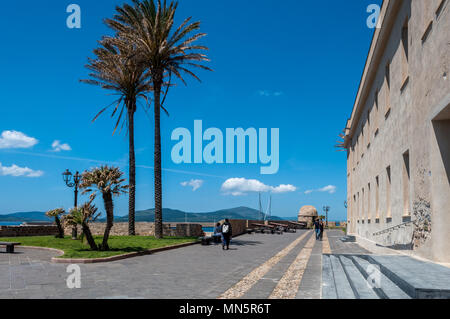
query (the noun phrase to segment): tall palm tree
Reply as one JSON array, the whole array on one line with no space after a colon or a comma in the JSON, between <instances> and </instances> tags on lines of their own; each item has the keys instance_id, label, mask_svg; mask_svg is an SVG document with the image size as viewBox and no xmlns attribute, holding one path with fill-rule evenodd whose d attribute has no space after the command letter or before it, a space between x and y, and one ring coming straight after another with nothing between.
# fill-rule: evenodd
<instances>
[{"instance_id":1,"label":"tall palm tree","mask_svg":"<svg viewBox=\"0 0 450 319\"><path fill-rule=\"evenodd\" d=\"M122 183L126 180L122 178L123 174L117 167L102 166L99 168L95 168L90 171L85 171L82 175L82 181L80 185L80 189L84 189L82 194L90 193L91 202L96 196L97 192L101 193L104 203L106 214L106 225L102 243L100 247L101 250L109 250L108 241L110 231L113 226L114 215L113 210L114 210L113 203L113 196L119 196L122 194L127 192L128 186L122 185Z\"/></svg>"},{"instance_id":2,"label":"tall palm tree","mask_svg":"<svg viewBox=\"0 0 450 319\"><path fill-rule=\"evenodd\" d=\"M147 99L146 95L151 89L151 83L148 72L144 64L137 60L137 56L135 50L135 46L125 39L117 38L105 37L100 42L100 47L94 50L95 59L89 59L89 63L85 66L92 72L88 75L93 79L81 80L81 82L99 86L107 90L112 91L120 97L109 106L115 105L112 115L119 114L114 130L115 132L121 121L124 112L126 111L127 115L122 125L126 122L128 126L129 150L129 235L135 235L135 201L136 181L135 164L134 127L134 118L137 102L139 98ZM108 108L107 106L97 114L93 121Z\"/></svg>"},{"instance_id":3,"label":"tall palm tree","mask_svg":"<svg viewBox=\"0 0 450 319\"><path fill-rule=\"evenodd\" d=\"M195 42L207 34L195 32L200 29L200 22L190 22L191 18L188 18L173 32L174 18L178 3L172 1L168 5L166 0L161 4L160 0L155 4L155 0L133 0L131 5L125 4L121 7L116 8L117 14L111 19L105 19L106 24L116 31L118 36L128 39L137 46L138 56L144 62L150 73L153 85L154 103L154 160L155 206L155 238L162 238L163 234L162 219L162 196L160 112L161 107L167 113L164 107L164 102L171 84L172 74L186 84L182 74L187 74L200 81L196 74L190 68L194 67L207 70L211 70L199 62L210 61L205 54L199 53L209 49L205 46L195 44Z\"/></svg>"}]
</instances>

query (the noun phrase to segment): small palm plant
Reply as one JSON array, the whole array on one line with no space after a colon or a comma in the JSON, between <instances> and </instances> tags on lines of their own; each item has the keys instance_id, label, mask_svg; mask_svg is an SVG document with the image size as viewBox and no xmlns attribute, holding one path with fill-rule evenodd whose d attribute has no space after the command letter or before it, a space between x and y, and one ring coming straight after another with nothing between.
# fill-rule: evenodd
<instances>
[{"instance_id":1,"label":"small palm plant","mask_svg":"<svg viewBox=\"0 0 450 319\"><path fill-rule=\"evenodd\" d=\"M64 238L64 229L61 222L60 217L61 216L65 213L65 210L62 208L58 208L45 212L46 216L51 217L53 217L55 221L55 223L58 229L58 235L55 237L60 238Z\"/></svg>"},{"instance_id":2,"label":"small palm plant","mask_svg":"<svg viewBox=\"0 0 450 319\"><path fill-rule=\"evenodd\" d=\"M117 14L111 19L105 19L106 24L117 32L118 36L127 39L137 47L138 55L149 71L153 87L154 113L154 156L155 212L155 238L162 238L163 234L162 217L162 192L160 110L168 111L164 108L164 102L171 83L172 75L179 79L182 83L187 84L183 76L187 74L200 81L192 68L198 68L206 70L212 70L200 63L210 60L202 52L209 49L207 47L196 43L200 38L204 37L206 33L198 33L200 22L191 22L191 18L185 19L178 28L174 29L175 15L178 3L171 1L170 3L151 0L133 0L132 5L126 4L121 7L116 7ZM169 79L166 84L165 78Z\"/></svg>"},{"instance_id":3,"label":"small palm plant","mask_svg":"<svg viewBox=\"0 0 450 319\"><path fill-rule=\"evenodd\" d=\"M82 229L83 234L85 237L89 245L92 250L99 250L96 244L89 226L89 223L94 221L101 215L96 213L98 209L93 205L92 206L92 200L79 207L77 207L70 210L70 214L66 216L65 221L66 225L75 226L80 225Z\"/></svg>"},{"instance_id":4,"label":"small palm plant","mask_svg":"<svg viewBox=\"0 0 450 319\"><path fill-rule=\"evenodd\" d=\"M103 200L106 213L106 226L102 242L100 246L100 250L109 250L108 242L109 234L113 225L114 215L113 196L119 196L122 194L127 193L128 185L122 185L125 180L122 173L118 167L109 167L106 165L98 168L95 168L89 171L85 171L82 175L82 181L80 185L80 189L83 189L83 194L90 193L91 202L95 198L97 193L101 193Z\"/></svg>"}]
</instances>

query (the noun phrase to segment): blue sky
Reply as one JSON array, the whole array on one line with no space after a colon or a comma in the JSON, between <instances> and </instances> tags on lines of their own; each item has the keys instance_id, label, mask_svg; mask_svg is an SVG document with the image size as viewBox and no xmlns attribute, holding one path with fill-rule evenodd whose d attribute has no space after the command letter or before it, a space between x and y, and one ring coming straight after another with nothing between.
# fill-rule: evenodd
<instances>
[{"instance_id":1,"label":"blue sky","mask_svg":"<svg viewBox=\"0 0 450 319\"><path fill-rule=\"evenodd\" d=\"M343 204L346 197L346 155L333 147L351 112L373 32L366 24L368 4L382 2L374 0L328 1L323 2L290 0L232 1L180 0L176 23L189 16L202 22L201 30L209 35L200 41L209 47L210 66L215 72L198 72L203 83L189 80L187 88L179 83L171 90L166 104L171 116L162 116L163 167L167 169L163 174L163 207L201 212L240 206L258 207L258 193L249 191L236 196L222 191L222 186L230 177L254 187L257 180L263 187L263 206L267 205L269 191L281 185L290 185L295 188L272 194L272 212L279 216L295 216L302 205L331 206L330 219L345 220L346 212ZM82 171L103 163L115 164L127 171L128 141L124 132L111 136L115 122L107 114L92 124L92 119L99 110L113 101L113 97L98 88L82 84L79 80L87 77L86 62L102 35L111 34L102 19L113 16L115 5L123 4L124 0L84 0L62 1L39 0L41 1L5 2L0 15L0 29L5 30L0 57L1 76L0 159L0 214L21 211L46 210L61 206L70 209L74 195L63 183L61 173L66 169ZM225 132L225 128L280 128L280 168L276 175L260 175L260 164L174 164L170 155L174 144L170 135L175 128L184 127L193 131L194 120L202 120L204 128L216 127ZM153 127L152 110L147 114L141 107L136 115L137 185L137 210L153 208ZM81 6L82 29L69 29L66 25L66 8L71 2ZM115 200L117 215L127 214L127 195Z\"/></svg>"}]
</instances>

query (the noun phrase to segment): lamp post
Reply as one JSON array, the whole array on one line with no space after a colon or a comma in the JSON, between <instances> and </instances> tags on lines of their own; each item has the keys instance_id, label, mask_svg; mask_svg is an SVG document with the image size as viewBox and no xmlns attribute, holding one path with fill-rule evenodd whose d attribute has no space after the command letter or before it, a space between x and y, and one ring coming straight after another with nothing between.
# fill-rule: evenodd
<instances>
[{"instance_id":1,"label":"lamp post","mask_svg":"<svg viewBox=\"0 0 450 319\"><path fill-rule=\"evenodd\" d=\"M330 209L330 207L328 206L324 206L323 209L325 211L326 215L326 227L328 227L328 212Z\"/></svg>"},{"instance_id":2,"label":"lamp post","mask_svg":"<svg viewBox=\"0 0 450 319\"><path fill-rule=\"evenodd\" d=\"M66 171L62 173L64 182L65 182L66 186L70 187L70 188L74 187L74 207L77 208L78 187L81 180L81 176L78 171L73 176L72 174L67 168ZM77 239L77 227L73 225L72 232L72 239ZM72 179L72 175L73 177L73 182Z\"/></svg>"}]
</instances>

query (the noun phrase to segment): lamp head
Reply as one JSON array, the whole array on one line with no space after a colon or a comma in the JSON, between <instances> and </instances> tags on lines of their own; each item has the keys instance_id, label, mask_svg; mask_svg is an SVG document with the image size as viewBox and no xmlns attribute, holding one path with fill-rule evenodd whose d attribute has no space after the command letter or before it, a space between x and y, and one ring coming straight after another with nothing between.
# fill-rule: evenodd
<instances>
[{"instance_id":1,"label":"lamp head","mask_svg":"<svg viewBox=\"0 0 450 319\"><path fill-rule=\"evenodd\" d=\"M74 176L74 182L77 184L80 182L82 175L77 171L75 175Z\"/></svg>"},{"instance_id":2,"label":"lamp head","mask_svg":"<svg viewBox=\"0 0 450 319\"><path fill-rule=\"evenodd\" d=\"M67 168L66 171L62 173L63 177L63 179L67 185L71 180L72 176L72 174Z\"/></svg>"}]
</instances>

